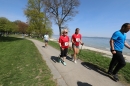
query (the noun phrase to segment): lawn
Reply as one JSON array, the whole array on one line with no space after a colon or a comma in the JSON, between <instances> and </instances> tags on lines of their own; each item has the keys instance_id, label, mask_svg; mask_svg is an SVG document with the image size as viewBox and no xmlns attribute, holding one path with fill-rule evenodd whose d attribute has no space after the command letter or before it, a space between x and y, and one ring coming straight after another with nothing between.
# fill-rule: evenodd
<instances>
[{"instance_id":1,"label":"lawn","mask_svg":"<svg viewBox=\"0 0 130 86\"><path fill-rule=\"evenodd\" d=\"M52 79L52 76L50 70L47 66L45 61L42 59L41 55L38 51L34 44L30 41L25 39L12 37L1 37L0 40L0 86L56 86L56 82Z\"/></svg>"}]
</instances>

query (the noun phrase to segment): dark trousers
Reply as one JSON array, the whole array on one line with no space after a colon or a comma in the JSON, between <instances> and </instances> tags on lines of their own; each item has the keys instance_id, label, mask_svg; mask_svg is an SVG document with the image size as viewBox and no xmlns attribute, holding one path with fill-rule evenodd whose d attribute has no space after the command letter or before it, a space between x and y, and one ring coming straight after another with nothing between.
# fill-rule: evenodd
<instances>
[{"instance_id":1,"label":"dark trousers","mask_svg":"<svg viewBox=\"0 0 130 86\"><path fill-rule=\"evenodd\" d=\"M61 49L61 53L60 57L66 57L67 56L68 48L64 48L64 50Z\"/></svg>"},{"instance_id":2,"label":"dark trousers","mask_svg":"<svg viewBox=\"0 0 130 86\"><path fill-rule=\"evenodd\" d=\"M112 59L110 63L108 72L110 72L114 74L114 75L118 73L118 71L126 65L126 63L124 58L122 54L122 52L118 51L117 50L115 55L114 53ZM115 67L115 68L114 69L114 67Z\"/></svg>"}]
</instances>

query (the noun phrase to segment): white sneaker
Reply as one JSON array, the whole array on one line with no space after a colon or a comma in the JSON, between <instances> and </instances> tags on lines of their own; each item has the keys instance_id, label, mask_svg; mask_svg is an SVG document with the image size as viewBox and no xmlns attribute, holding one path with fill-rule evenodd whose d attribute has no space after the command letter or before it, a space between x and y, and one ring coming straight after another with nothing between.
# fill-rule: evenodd
<instances>
[{"instance_id":1,"label":"white sneaker","mask_svg":"<svg viewBox=\"0 0 130 86\"><path fill-rule=\"evenodd\" d=\"M77 63L76 59L74 62L75 63Z\"/></svg>"},{"instance_id":2,"label":"white sneaker","mask_svg":"<svg viewBox=\"0 0 130 86\"><path fill-rule=\"evenodd\" d=\"M63 64L64 65L66 66L66 63L64 61Z\"/></svg>"}]
</instances>

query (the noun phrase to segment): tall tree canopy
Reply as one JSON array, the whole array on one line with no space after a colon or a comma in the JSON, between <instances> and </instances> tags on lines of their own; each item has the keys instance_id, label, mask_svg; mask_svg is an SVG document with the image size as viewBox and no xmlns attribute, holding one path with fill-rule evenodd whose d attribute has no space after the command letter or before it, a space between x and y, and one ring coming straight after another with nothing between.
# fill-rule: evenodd
<instances>
[{"instance_id":1,"label":"tall tree canopy","mask_svg":"<svg viewBox=\"0 0 130 86\"><path fill-rule=\"evenodd\" d=\"M66 22L72 19L72 17L74 17L78 12L76 8L78 7L80 3L79 4L79 0L42 0L45 5L44 9L46 10L48 16L50 16L50 18L53 18L55 22L58 26L59 28L59 32L61 36L61 29L65 22Z\"/></svg>"},{"instance_id":2,"label":"tall tree canopy","mask_svg":"<svg viewBox=\"0 0 130 86\"><path fill-rule=\"evenodd\" d=\"M25 11L24 12L27 17L28 22L29 26L27 31L30 33L35 33L39 35L41 35L45 33L47 32L45 31L51 31L49 32L51 36L52 32L51 25L49 24L51 24L49 20L48 20L44 14L43 9L44 8L43 5L44 5L42 0L28 0L28 3ZM49 25L51 26L48 26Z\"/></svg>"},{"instance_id":3,"label":"tall tree canopy","mask_svg":"<svg viewBox=\"0 0 130 86\"><path fill-rule=\"evenodd\" d=\"M10 21L6 18L4 17L0 17L0 31L8 31L10 29L8 28L9 26Z\"/></svg>"}]
</instances>

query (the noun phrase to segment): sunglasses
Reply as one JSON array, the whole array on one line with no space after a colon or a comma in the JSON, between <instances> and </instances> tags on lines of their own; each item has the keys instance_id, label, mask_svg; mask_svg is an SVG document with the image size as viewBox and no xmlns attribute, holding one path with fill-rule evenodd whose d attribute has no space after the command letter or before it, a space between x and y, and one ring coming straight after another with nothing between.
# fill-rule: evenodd
<instances>
[{"instance_id":1,"label":"sunglasses","mask_svg":"<svg viewBox=\"0 0 130 86\"><path fill-rule=\"evenodd\" d=\"M63 32L67 34L69 32Z\"/></svg>"}]
</instances>

